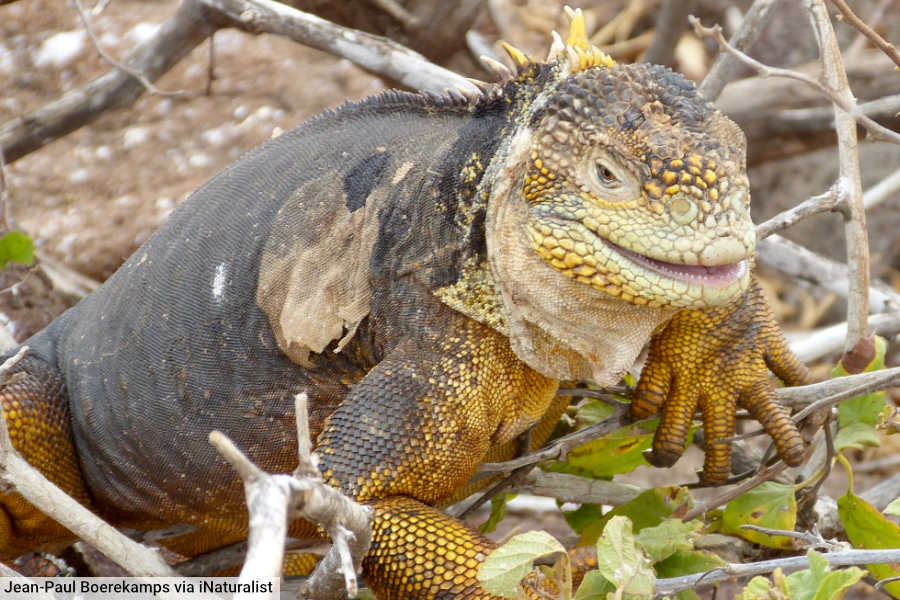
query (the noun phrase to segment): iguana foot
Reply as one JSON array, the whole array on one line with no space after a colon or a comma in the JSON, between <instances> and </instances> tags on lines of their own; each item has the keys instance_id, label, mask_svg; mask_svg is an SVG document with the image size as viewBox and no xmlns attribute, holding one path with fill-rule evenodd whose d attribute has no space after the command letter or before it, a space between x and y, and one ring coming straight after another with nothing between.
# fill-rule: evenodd
<instances>
[{"instance_id":1,"label":"iguana foot","mask_svg":"<svg viewBox=\"0 0 900 600\"><path fill-rule=\"evenodd\" d=\"M773 438L780 457L790 465L800 464L804 453L804 443L786 408L777 402L769 377L770 370L788 385L803 385L811 380L807 369L790 350L758 285L754 280L746 293L731 305L703 310L687 310L677 313L661 332L652 338L647 364L635 391L631 411L633 418L645 418L661 412L661 418L648 459L654 466L669 467L682 455L693 416L699 406L706 436L706 455L701 480L708 484L721 484L730 474L730 445L718 441L734 434L734 417L737 407L745 407Z\"/></svg>"}]
</instances>

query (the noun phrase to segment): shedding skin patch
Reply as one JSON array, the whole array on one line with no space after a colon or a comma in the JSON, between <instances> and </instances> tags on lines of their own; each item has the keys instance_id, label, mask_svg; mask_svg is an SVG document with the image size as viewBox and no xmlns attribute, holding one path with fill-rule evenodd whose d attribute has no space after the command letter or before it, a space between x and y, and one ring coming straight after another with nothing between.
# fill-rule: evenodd
<instances>
[{"instance_id":1,"label":"shedding skin patch","mask_svg":"<svg viewBox=\"0 0 900 600\"><path fill-rule=\"evenodd\" d=\"M398 168L395 172L391 180L391 185L397 185L407 174L414 165L413 161L404 161Z\"/></svg>"}]
</instances>

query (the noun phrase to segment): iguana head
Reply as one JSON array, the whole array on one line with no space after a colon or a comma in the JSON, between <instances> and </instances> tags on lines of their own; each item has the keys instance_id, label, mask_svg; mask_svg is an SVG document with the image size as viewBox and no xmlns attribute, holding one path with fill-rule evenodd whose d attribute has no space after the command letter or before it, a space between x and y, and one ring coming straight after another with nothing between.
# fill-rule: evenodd
<instances>
[{"instance_id":1,"label":"iguana head","mask_svg":"<svg viewBox=\"0 0 900 600\"><path fill-rule=\"evenodd\" d=\"M530 150L522 190L528 205L527 232L536 253L557 271L586 285L635 304L694 308L728 303L747 288L756 235L749 214L749 193L745 167L745 139L739 128L698 94L693 84L665 67L643 64L618 65L578 38L575 19L567 53L557 60L557 78L536 101L530 117Z\"/></svg>"}]
</instances>

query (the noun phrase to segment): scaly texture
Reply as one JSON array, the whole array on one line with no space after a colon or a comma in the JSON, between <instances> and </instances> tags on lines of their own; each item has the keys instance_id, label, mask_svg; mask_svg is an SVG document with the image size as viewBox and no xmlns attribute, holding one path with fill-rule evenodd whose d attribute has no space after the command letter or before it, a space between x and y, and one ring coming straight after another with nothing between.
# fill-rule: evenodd
<instances>
[{"instance_id":1,"label":"scaly texture","mask_svg":"<svg viewBox=\"0 0 900 600\"><path fill-rule=\"evenodd\" d=\"M730 474L730 446L716 441L734 435L734 415L737 405L745 408L761 423L774 440L780 457L791 465L798 465L804 453L804 444L786 409L778 404L767 374L771 369L786 385L803 385L811 382L808 371L790 350L763 296L759 285L754 281L747 293L730 306L703 310L684 311L677 313L664 329L652 339L647 364L634 394L630 413L636 418L650 417L661 410L661 419L654 439L651 463L657 466L671 466L683 454L687 434L698 406L701 410L706 440L706 454L702 477L706 483L714 484L723 482Z\"/></svg>"}]
</instances>

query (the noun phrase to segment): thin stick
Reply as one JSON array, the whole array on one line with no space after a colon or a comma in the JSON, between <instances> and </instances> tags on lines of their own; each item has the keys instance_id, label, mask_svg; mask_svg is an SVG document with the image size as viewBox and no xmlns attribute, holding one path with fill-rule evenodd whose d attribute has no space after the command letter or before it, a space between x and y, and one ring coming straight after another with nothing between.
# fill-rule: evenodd
<instances>
[{"instance_id":1,"label":"thin stick","mask_svg":"<svg viewBox=\"0 0 900 600\"><path fill-rule=\"evenodd\" d=\"M836 211L843 203L847 194L843 179L840 179L825 192L817 196L812 197L792 208L777 215L757 226L757 239L763 239L774 233L787 228L808 217L824 212Z\"/></svg>"},{"instance_id":2,"label":"thin stick","mask_svg":"<svg viewBox=\"0 0 900 600\"><path fill-rule=\"evenodd\" d=\"M772 14L771 10L777 4L776 0L756 0L747 12L739 27L730 40L730 45L742 51L747 50L767 23ZM720 52L705 78L699 87L699 93L713 103L718 98L726 84L734 78L740 65L740 61L727 52Z\"/></svg>"},{"instance_id":3,"label":"thin stick","mask_svg":"<svg viewBox=\"0 0 900 600\"><path fill-rule=\"evenodd\" d=\"M697 505L683 516L681 520L688 521L700 517L708 511L724 504L759 485L774 478L776 476L787 469L787 464L782 461L778 461L775 465L771 466L760 472L753 477L733 487L727 489L718 493L706 502Z\"/></svg>"},{"instance_id":4,"label":"thin stick","mask_svg":"<svg viewBox=\"0 0 900 600\"><path fill-rule=\"evenodd\" d=\"M845 352L851 350L859 341L868 336L868 324L869 250L860 171L856 122L852 114L856 102L850 89L837 40L823 0L807 0L810 18L816 37L824 70L825 86L834 93L830 95L835 106L835 128L837 133L840 177L846 180L849 217L845 224L845 237L847 248L847 264L849 273L848 316L848 330L844 346Z\"/></svg>"},{"instance_id":5,"label":"thin stick","mask_svg":"<svg viewBox=\"0 0 900 600\"><path fill-rule=\"evenodd\" d=\"M854 117L856 121L868 130L873 138L894 143L900 144L900 134L891 130L856 110L855 102L848 104L847 99L816 79L799 71L768 66L739 51L733 47L725 40L720 26L704 27L696 17L690 15L689 20L698 36L708 36L714 38L722 49L744 64L755 70L761 77L782 77L796 80L807 84L820 92L840 108Z\"/></svg>"},{"instance_id":6,"label":"thin stick","mask_svg":"<svg viewBox=\"0 0 900 600\"><path fill-rule=\"evenodd\" d=\"M841 13L843 21L855 28L871 41L889 57L900 68L900 53L894 45L888 42L881 36L858 17L851 9L844 0L830 0Z\"/></svg>"},{"instance_id":7,"label":"thin stick","mask_svg":"<svg viewBox=\"0 0 900 600\"><path fill-rule=\"evenodd\" d=\"M809 562L806 555L751 563L730 563L726 566L702 573L656 580L656 597L673 595L678 592L694 588L703 588L732 579L769 573L779 568L786 572L809 568ZM826 553L822 555L831 567L840 567L870 564L891 563L900 561L900 549L888 550L847 550L839 552Z\"/></svg>"},{"instance_id":8,"label":"thin stick","mask_svg":"<svg viewBox=\"0 0 900 600\"><path fill-rule=\"evenodd\" d=\"M74 5L81 21L97 52L103 59L118 69L130 75L140 82L149 93L167 96L181 96L190 95L190 93L183 90L169 91L159 90L140 70L132 68L116 60L104 50L96 36L90 23L85 14L80 0L74 0Z\"/></svg>"}]
</instances>

